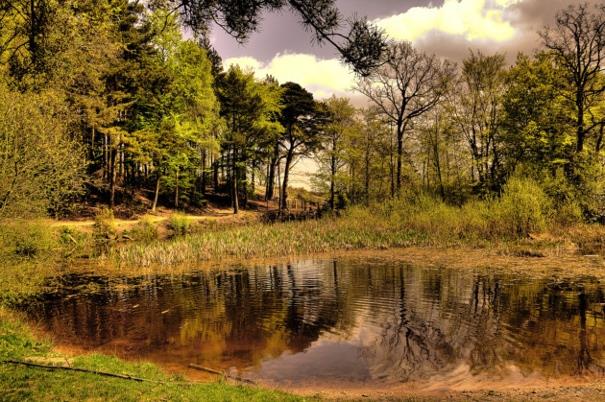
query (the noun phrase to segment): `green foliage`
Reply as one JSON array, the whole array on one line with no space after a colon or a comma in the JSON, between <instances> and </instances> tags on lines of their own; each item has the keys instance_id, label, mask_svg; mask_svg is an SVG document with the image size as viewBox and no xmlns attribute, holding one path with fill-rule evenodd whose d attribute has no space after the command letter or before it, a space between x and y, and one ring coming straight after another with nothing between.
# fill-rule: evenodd
<instances>
[{"instance_id":1,"label":"green foliage","mask_svg":"<svg viewBox=\"0 0 605 402\"><path fill-rule=\"evenodd\" d=\"M518 56L515 66L508 71L506 77L507 88L503 101L504 114L502 123L503 129L503 143L509 169L515 169L518 162L537 170L554 171L566 165L573 151L574 131L571 115L571 95L564 84L563 72L548 53L539 53L533 58L523 55Z\"/></svg>"},{"instance_id":2,"label":"green foliage","mask_svg":"<svg viewBox=\"0 0 605 402\"><path fill-rule=\"evenodd\" d=\"M102 209L95 217L93 228L93 240L95 253L100 254L104 254L108 252L118 239L117 231L113 213L110 209Z\"/></svg>"},{"instance_id":3,"label":"green foliage","mask_svg":"<svg viewBox=\"0 0 605 402\"><path fill-rule=\"evenodd\" d=\"M32 221L15 220L10 222L3 222L0 231L0 255L4 255L9 258L11 257L30 258L47 258L51 256L58 246L55 232L42 222Z\"/></svg>"},{"instance_id":4,"label":"green foliage","mask_svg":"<svg viewBox=\"0 0 605 402\"><path fill-rule=\"evenodd\" d=\"M23 217L35 215L39 216L48 213L60 213L81 190L82 176L84 163L80 145L70 137L65 121L69 121L67 112L61 103L61 99L51 92L38 94L30 93L23 94L10 90L0 81L0 217Z\"/></svg>"},{"instance_id":5,"label":"green foliage","mask_svg":"<svg viewBox=\"0 0 605 402\"><path fill-rule=\"evenodd\" d=\"M129 236L132 240L147 243L158 239L158 228L156 224L148 217L144 217L133 227L124 234Z\"/></svg>"},{"instance_id":6,"label":"green foliage","mask_svg":"<svg viewBox=\"0 0 605 402\"><path fill-rule=\"evenodd\" d=\"M494 202L494 216L495 220L494 224L498 225L498 229L514 237L525 237L534 232L538 232L546 229L551 215L552 202L546 195L543 189L538 183L531 179L521 177L513 176L508 181L504 188L503 194L498 200Z\"/></svg>"},{"instance_id":7,"label":"green foliage","mask_svg":"<svg viewBox=\"0 0 605 402\"><path fill-rule=\"evenodd\" d=\"M174 236L181 236L186 235L190 232L192 223L190 218L185 215L178 213L174 213L170 216L168 225L170 230L173 232Z\"/></svg>"}]
</instances>

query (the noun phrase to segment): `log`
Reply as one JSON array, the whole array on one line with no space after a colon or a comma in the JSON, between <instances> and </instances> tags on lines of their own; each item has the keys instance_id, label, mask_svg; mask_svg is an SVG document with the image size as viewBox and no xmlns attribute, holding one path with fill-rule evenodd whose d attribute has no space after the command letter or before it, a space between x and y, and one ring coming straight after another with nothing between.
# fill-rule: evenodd
<instances>
[{"instance_id":1,"label":"log","mask_svg":"<svg viewBox=\"0 0 605 402\"><path fill-rule=\"evenodd\" d=\"M197 370L207 372L213 374L222 376L233 380L245 383L256 385L257 384L253 381L249 379L243 378L238 376L234 376L230 375L225 372L206 367L192 363L191 364L190 362L189 367Z\"/></svg>"}]
</instances>

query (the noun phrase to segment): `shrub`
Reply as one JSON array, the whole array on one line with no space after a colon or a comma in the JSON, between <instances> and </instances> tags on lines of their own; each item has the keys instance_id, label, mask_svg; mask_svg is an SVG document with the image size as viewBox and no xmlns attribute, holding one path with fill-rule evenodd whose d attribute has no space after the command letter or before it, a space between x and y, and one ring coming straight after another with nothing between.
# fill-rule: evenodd
<instances>
[{"instance_id":1,"label":"shrub","mask_svg":"<svg viewBox=\"0 0 605 402\"><path fill-rule=\"evenodd\" d=\"M578 202L570 200L563 203L556 208L556 213L553 220L561 226L570 226L581 223L583 220L583 212L582 208Z\"/></svg>"},{"instance_id":2,"label":"shrub","mask_svg":"<svg viewBox=\"0 0 605 402\"><path fill-rule=\"evenodd\" d=\"M102 209L95 217L95 221L93 227L93 237L95 253L100 254L106 253L117 240L117 232L113 212L109 209Z\"/></svg>"},{"instance_id":3,"label":"shrub","mask_svg":"<svg viewBox=\"0 0 605 402\"><path fill-rule=\"evenodd\" d=\"M503 194L498 200L493 202L493 213L491 217L493 226L502 235L506 237L527 237L531 232L544 230L547 225L552 206L551 200L547 196L540 185L534 179L512 176L508 181L504 188Z\"/></svg>"},{"instance_id":4,"label":"shrub","mask_svg":"<svg viewBox=\"0 0 605 402\"><path fill-rule=\"evenodd\" d=\"M128 235L133 238L133 240L144 242L150 242L154 240L158 239L157 225L152 222L147 216L138 222L133 228L128 231Z\"/></svg>"},{"instance_id":5,"label":"shrub","mask_svg":"<svg viewBox=\"0 0 605 402\"><path fill-rule=\"evenodd\" d=\"M52 255L53 250L57 247L57 243L55 233L48 226L38 222L24 221L18 220L11 223L3 223L0 232L0 242L3 253L15 256L29 258Z\"/></svg>"},{"instance_id":6,"label":"shrub","mask_svg":"<svg viewBox=\"0 0 605 402\"><path fill-rule=\"evenodd\" d=\"M186 216L179 213L175 213L171 215L168 223L169 229L172 230L174 236L178 236L185 235L189 233L191 228L191 220Z\"/></svg>"}]
</instances>

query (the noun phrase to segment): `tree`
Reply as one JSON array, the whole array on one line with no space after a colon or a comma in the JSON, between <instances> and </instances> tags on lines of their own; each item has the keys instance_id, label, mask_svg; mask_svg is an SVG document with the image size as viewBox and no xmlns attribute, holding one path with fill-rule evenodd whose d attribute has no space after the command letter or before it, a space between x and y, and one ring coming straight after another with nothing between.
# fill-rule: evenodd
<instances>
[{"instance_id":1,"label":"tree","mask_svg":"<svg viewBox=\"0 0 605 402\"><path fill-rule=\"evenodd\" d=\"M324 103L326 110L326 121L322 132L320 150L318 159L320 167L327 166L329 181L329 201L330 209L334 210L335 206L336 184L338 172L346 165L347 154L351 154L354 149L345 149L346 140L353 136L353 132L357 127L355 118L356 112L355 108L351 105L348 98L338 98L333 96Z\"/></svg>"},{"instance_id":2,"label":"tree","mask_svg":"<svg viewBox=\"0 0 605 402\"><path fill-rule=\"evenodd\" d=\"M386 62L369 76L361 79L358 83L357 90L369 98L394 125L396 132L397 145L396 178L396 191L400 190L402 182L402 166L404 139L404 135L415 119L432 109L445 95L452 73L452 64L438 61L434 55L430 56L418 51L408 42L400 42L392 45L386 53Z\"/></svg>"},{"instance_id":3,"label":"tree","mask_svg":"<svg viewBox=\"0 0 605 402\"><path fill-rule=\"evenodd\" d=\"M570 116L574 116L572 94L565 83L565 71L556 63L556 59L549 53L542 52L531 58L524 55L519 55L514 66L506 73L505 80L506 89L503 95L502 137L502 150L506 170L511 173L520 163L539 172L544 171L554 175L559 168L565 167L570 163L575 149L574 143L575 137L574 133L575 123Z\"/></svg>"},{"instance_id":4,"label":"tree","mask_svg":"<svg viewBox=\"0 0 605 402\"><path fill-rule=\"evenodd\" d=\"M0 84L0 217L23 217L28 215L61 214L68 203L82 191L82 177L85 165L82 147L69 135L69 110L65 108L62 98L52 91L39 94L28 93L24 94L9 90L4 84Z\"/></svg>"},{"instance_id":5,"label":"tree","mask_svg":"<svg viewBox=\"0 0 605 402\"><path fill-rule=\"evenodd\" d=\"M299 156L310 153L318 144L318 124L320 117L317 112L312 94L296 83L289 82L282 85L283 92L282 99L283 110L282 111L281 122L285 130L284 136L280 144L285 153L284 157L285 161L282 186L282 192L280 196L280 209L287 209L287 204L289 175L294 162Z\"/></svg>"},{"instance_id":6,"label":"tree","mask_svg":"<svg viewBox=\"0 0 605 402\"><path fill-rule=\"evenodd\" d=\"M601 96L605 91L605 80L601 79L602 67L605 60L605 6L598 6L593 10L584 2L577 6L571 6L557 14L555 25L544 30L541 34L544 46L552 52L558 64L564 68L566 79L573 92L572 99L575 105L576 125L576 152L580 154L584 149L585 139L598 127L602 127L605 123L605 118L595 118L592 108L601 100ZM592 119L586 123L586 116Z\"/></svg>"},{"instance_id":7,"label":"tree","mask_svg":"<svg viewBox=\"0 0 605 402\"><path fill-rule=\"evenodd\" d=\"M504 91L504 56L500 54L486 56L479 52L471 52L470 56L464 60L461 74L456 84L456 88L452 99L450 112L458 129L467 142L473 161L472 172L471 176L475 179L480 193L496 190L500 183L499 178L501 163L499 130L502 117L502 98Z\"/></svg>"},{"instance_id":8,"label":"tree","mask_svg":"<svg viewBox=\"0 0 605 402\"><path fill-rule=\"evenodd\" d=\"M238 214L240 203L240 192L243 186L244 207L246 203L247 192L246 177L247 163L254 158L254 154L258 149L258 144L266 141L266 136L273 136L275 132L281 133L282 129L281 125L273 119L273 116L281 111L280 99L281 91L275 86L271 86L261 82L256 82L252 72L244 72L237 66L231 66L229 70L220 78L218 88L218 96L221 106L221 115L224 119L227 127L227 131L222 143L224 151L229 161L230 175L229 179L233 211Z\"/></svg>"},{"instance_id":9,"label":"tree","mask_svg":"<svg viewBox=\"0 0 605 402\"><path fill-rule=\"evenodd\" d=\"M252 32L256 31L265 12L288 8L299 16L304 27L314 32L314 38L319 44L328 43L338 51L343 61L350 64L357 73L365 75L380 64L380 60L386 46L386 41L381 30L370 24L364 19L355 18L346 21L335 6L335 0L153 0L150 5L169 7L181 13L186 24L199 34L207 34L209 22L214 22L240 42L244 42Z\"/></svg>"},{"instance_id":10,"label":"tree","mask_svg":"<svg viewBox=\"0 0 605 402\"><path fill-rule=\"evenodd\" d=\"M5 34L0 49L0 55L4 55L10 63L11 73L22 80L29 73L39 73L44 71L45 60L52 52L48 45L49 33L52 26L53 12L56 5L53 0L6 0L0 6L0 12L2 24L2 28L12 28L12 32ZM4 21L8 22L4 26Z\"/></svg>"}]
</instances>

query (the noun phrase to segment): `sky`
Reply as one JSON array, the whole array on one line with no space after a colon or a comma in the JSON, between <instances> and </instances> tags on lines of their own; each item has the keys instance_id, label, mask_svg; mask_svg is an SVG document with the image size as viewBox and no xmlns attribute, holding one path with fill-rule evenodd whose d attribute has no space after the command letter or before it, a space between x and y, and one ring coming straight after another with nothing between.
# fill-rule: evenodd
<instances>
[{"instance_id":1,"label":"sky","mask_svg":"<svg viewBox=\"0 0 605 402\"><path fill-rule=\"evenodd\" d=\"M519 52L531 53L541 46L537 32L553 22L556 11L576 3L580 0L337 0L337 5L344 16L364 16L384 30L391 39L411 41L416 47L429 53L458 62L468 55L470 49L478 49L488 53L503 52L511 62ZM334 49L328 45L320 47L312 43L312 35L300 25L297 16L289 11L265 14L260 32L253 34L248 42L241 45L217 27L212 34L212 42L224 61L226 67L232 64L254 69L259 78L271 73L280 82L295 81L312 92L317 99L323 99L333 95L340 96L358 97L352 90L356 78L348 67L340 62Z\"/></svg>"}]
</instances>

